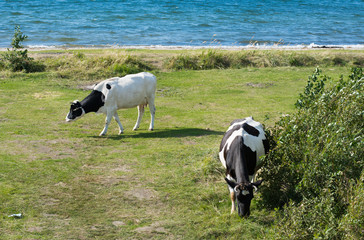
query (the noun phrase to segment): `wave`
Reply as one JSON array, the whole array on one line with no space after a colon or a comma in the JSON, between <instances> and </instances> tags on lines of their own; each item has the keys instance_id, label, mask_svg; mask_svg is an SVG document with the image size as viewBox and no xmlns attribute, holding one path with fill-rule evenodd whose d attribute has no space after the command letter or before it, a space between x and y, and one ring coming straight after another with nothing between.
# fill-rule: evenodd
<instances>
[{"instance_id":1,"label":"wave","mask_svg":"<svg viewBox=\"0 0 364 240\"><path fill-rule=\"evenodd\" d=\"M145 49L168 50L184 50L182 49L190 50L198 49L235 50L242 50L257 49L268 50L272 49L285 50L293 50L316 49L331 49L364 50L364 44L348 45L320 45L313 43L307 45L299 44L301 45L282 45L254 44L240 45L238 46L230 45L222 46L224 45L214 46L204 46L182 45L108 45L78 45L74 44L54 45L32 45L26 46L27 49L34 50L46 50L69 49Z\"/></svg>"}]
</instances>

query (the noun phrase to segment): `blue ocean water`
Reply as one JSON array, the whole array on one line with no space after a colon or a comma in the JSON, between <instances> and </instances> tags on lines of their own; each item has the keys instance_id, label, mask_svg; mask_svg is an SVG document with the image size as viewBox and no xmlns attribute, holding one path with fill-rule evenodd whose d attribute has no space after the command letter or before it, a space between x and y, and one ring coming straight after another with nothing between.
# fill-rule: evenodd
<instances>
[{"instance_id":1,"label":"blue ocean water","mask_svg":"<svg viewBox=\"0 0 364 240\"><path fill-rule=\"evenodd\" d=\"M122 46L137 45L196 46L242 46L255 43L270 45L276 44L291 45L309 44L314 43L320 45L351 45L364 44L364 0L273 0L269 1L245 0L183 0L156 0L152 1L142 0L42 0L0 0L0 47L10 47L15 25L19 25L24 34L28 35L27 46L97 46L118 45Z\"/></svg>"}]
</instances>

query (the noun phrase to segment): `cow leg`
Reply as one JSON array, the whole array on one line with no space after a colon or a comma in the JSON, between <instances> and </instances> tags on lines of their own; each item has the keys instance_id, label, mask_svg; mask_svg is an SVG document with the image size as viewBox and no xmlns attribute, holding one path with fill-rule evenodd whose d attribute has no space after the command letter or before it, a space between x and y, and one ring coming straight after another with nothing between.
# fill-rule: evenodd
<instances>
[{"instance_id":1,"label":"cow leg","mask_svg":"<svg viewBox=\"0 0 364 240\"><path fill-rule=\"evenodd\" d=\"M230 191L230 196L232 203L231 213L232 215L235 211L235 194L234 190L232 191Z\"/></svg>"},{"instance_id":2,"label":"cow leg","mask_svg":"<svg viewBox=\"0 0 364 240\"><path fill-rule=\"evenodd\" d=\"M154 127L154 123L156 108L154 104L154 98L153 100L149 102L149 107L151 116L151 120L149 128L150 131L153 131Z\"/></svg>"},{"instance_id":3,"label":"cow leg","mask_svg":"<svg viewBox=\"0 0 364 240\"><path fill-rule=\"evenodd\" d=\"M100 136L102 136L106 135L108 128L108 127L115 112L116 111L110 111L110 112L108 111L106 115L105 123L105 127L104 128L100 134Z\"/></svg>"},{"instance_id":4,"label":"cow leg","mask_svg":"<svg viewBox=\"0 0 364 240\"><path fill-rule=\"evenodd\" d=\"M119 127L119 134L122 134L123 132L123 127L118 116L117 112L115 112L114 117L115 121L118 123Z\"/></svg>"},{"instance_id":5,"label":"cow leg","mask_svg":"<svg viewBox=\"0 0 364 240\"><path fill-rule=\"evenodd\" d=\"M144 113L144 105L138 105L138 116L137 121L133 129L134 131L138 129Z\"/></svg>"}]
</instances>

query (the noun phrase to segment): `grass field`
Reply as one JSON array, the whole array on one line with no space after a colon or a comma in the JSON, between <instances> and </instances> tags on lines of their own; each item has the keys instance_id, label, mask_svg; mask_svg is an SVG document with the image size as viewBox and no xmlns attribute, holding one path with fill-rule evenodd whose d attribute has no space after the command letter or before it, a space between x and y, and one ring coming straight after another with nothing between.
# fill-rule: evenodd
<instances>
[{"instance_id":1,"label":"grass field","mask_svg":"<svg viewBox=\"0 0 364 240\"><path fill-rule=\"evenodd\" d=\"M295 111L294 104L306 84L307 78L314 71L314 67L276 67L256 68L250 67L240 69L211 70L153 71L158 80L156 103L155 131L151 132L147 130L150 119L149 109L145 114L139 131L132 131L137 115L137 109L119 110L119 115L125 130L123 135L118 135L117 124L113 121L105 138L98 136L104 125L104 115L88 114L77 122L66 123L64 119L69 109L69 103L77 99L81 100L90 93L80 87L103 79L61 80L58 70L39 73L10 73L4 71L0 73L0 239L226 239L230 238L251 239L277 239L274 229L277 224L275 213L260 208L253 199L251 218L241 220L236 214L230 215L230 202L227 187L223 179L223 169L217 158L219 142L232 119L250 116L270 127L283 115ZM340 75L349 73L350 67L332 66L322 68L324 73L338 81ZM22 213L24 217L20 219L7 217L15 213ZM157 58L164 53L158 51Z\"/></svg>"}]
</instances>

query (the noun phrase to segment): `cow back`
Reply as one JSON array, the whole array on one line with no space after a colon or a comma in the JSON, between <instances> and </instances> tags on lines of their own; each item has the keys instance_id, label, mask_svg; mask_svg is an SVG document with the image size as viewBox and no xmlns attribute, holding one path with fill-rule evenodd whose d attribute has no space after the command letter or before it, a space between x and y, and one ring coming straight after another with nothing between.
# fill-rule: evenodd
<instances>
[{"instance_id":1,"label":"cow back","mask_svg":"<svg viewBox=\"0 0 364 240\"><path fill-rule=\"evenodd\" d=\"M126 76L121 78L117 77L105 80L96 85L93 89L102 92L105 96L105 107L114 107L117 109L126 108L130 108L135 107L139 105L146 105L152 98L154 102L156 87L156 78L153 74L142 72L142 73L126 75Z\"/></svg>"},{"instance_id":2,"label":"cow back","mask_svg":"<svg viewBox=\"0 0 364 240\"><path fill-rule=\"evenodd\" d=\"M235 160L236 161L245 161L246 167L250 175L254 174L256 166L260 164L259 158L264 155L266 151L265 146L267 141L265 135L263 127L259 122L255 121L250 117L247 118L234 120L226 132L222 140L220 145L219 156L221 162L225 168L229 171L234 171L233 169L236 164Z\"/></svg>"}]
</instances>

